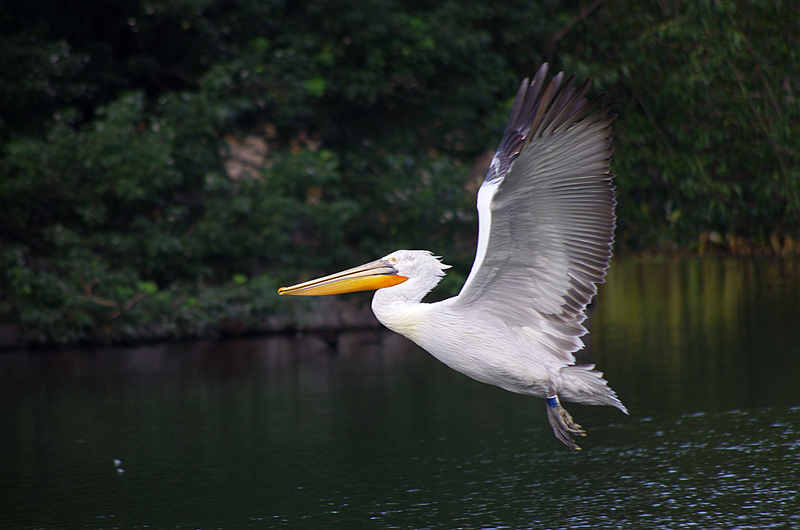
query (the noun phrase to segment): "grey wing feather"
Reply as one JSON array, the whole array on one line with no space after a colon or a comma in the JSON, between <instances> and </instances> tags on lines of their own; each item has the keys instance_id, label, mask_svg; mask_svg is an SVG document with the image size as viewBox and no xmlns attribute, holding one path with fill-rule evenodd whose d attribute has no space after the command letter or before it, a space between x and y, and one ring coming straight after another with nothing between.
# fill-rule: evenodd
<instances>
[{"instance_id":1,"label":"grey wing feather","mask_svg":"<svg viewBox=\"0 0 800 530\"><path fill-rule=\"evenodd\" d=\"M601 112L592 114L585 96L586 86L577 88L571 79L565 82L561 73L545 84L547 65L542 66L531 84L524 80L513 106L510 120L480 192L491 194L483 205L479 194L480 235L478 252L470 276L455 303L499 316L510 326L529 329L545 349L568 364L575 361L572 353L583 346L580 336L587 332L581 323L586 319L585 309L597 291L596 285L604 280L611 256L615 224L615 195L610 170L612 118Z\"/></svg>"}]
</instances>

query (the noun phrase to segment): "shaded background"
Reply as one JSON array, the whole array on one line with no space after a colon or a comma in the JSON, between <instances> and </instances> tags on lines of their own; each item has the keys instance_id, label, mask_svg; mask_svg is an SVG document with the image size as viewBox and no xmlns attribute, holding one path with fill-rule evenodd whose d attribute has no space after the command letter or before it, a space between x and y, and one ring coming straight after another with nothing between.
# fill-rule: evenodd
<instances>
[{"instance_id":1,"label":"shaded background","mask_svg":"<svg viewBox=\"0 0 800 530\"><path fill-rule=\"evenodd\" d=\"M0 321L7 342L137 341L258 330L277 310L274 289L280 283L369 260L399 248L428 248L456 265L443 286L445 293L457 290L473 257L476 226L473 196L501 132L518 82L543 62L594 81L592 98L617 113L614 167L619 195L618 247L621 252L797 254L800 229L798 7L792 1L510 2L485 7L469 2L291 2L190 0L181 2L147 1L17 3L0 13L0 259Z\"/></svg>"}]
</instances>

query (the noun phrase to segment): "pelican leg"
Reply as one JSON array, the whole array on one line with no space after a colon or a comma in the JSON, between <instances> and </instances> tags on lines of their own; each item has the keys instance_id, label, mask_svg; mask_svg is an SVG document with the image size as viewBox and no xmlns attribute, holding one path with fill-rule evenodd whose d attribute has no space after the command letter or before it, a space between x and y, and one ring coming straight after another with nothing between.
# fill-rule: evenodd
<instances>
[{"instance_id":1,"label":"pelican leg","mask_svg":"<svg viewBox=\"0 0 800 530\"><path fill-rule=\"evenodd\" d=\"M546 408L548 420L553 430L555 437L570 449L577 450L582 449L573 441L572 436L586 436L587 434L583 428L573 420L571 416L561 404L556 394L546 398L547 402Z\"/></svg>"}]
</instances>

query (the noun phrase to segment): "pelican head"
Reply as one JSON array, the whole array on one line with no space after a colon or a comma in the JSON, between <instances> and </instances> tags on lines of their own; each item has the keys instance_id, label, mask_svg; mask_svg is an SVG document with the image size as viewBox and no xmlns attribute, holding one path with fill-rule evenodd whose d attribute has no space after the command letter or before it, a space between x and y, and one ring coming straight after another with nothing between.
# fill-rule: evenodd
<instances>
[{"instance_id":1,"label":"pelican head","mask_svg":"<svg viewBox=\"0 0 800 530\"><path fill-rule=\"evenodd\" d=\"M444 270L451 266L442 263L439 258L428 251L420 250L398 250L374 261L330 275L287 287L281 287L278 291L278 295L309 296L320 296L381 289L393 287L407 281L416 287L413 291L422 291L427 292L435 286L445 274Z\"/></svg>"}]
</instances>

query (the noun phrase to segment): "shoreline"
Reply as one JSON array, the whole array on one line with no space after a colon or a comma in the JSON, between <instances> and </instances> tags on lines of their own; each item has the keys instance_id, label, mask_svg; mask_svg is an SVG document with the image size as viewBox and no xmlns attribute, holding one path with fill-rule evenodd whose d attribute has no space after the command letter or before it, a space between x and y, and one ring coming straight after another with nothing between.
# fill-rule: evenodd
<instances>
[{"instance_id":1,"label":"shoreline","mask_svg":"<svg viewBox=\"0 0 800 530\"><path fill-rule=\"evenodd\" d=\"M221 320L206 333L144 333L135 338L115 339L107 328L99 329L89 339L67 342L26 340L22 326L13 322L0 322L0 354L21 351L58 351L71 348L133 347L165 343L180 343L201 340L219 340L312 334L321 336L332 335L348 331L382 329L381 325L373 315L370 306L371 294L362 294L346 297L318 297L313 300L299 299L288 299L280 306L283 312L270 314L250 321L230 318ZM765 254L746 255L714 254L647 252L632 253L624 252L622 256L612 259L611 271L616 262L652 264L698 260L703 261L731 260L738 261L758 261L763 260L790 263L798 261L798 254L780 256Z\"/></svg>"}]
</instances>

